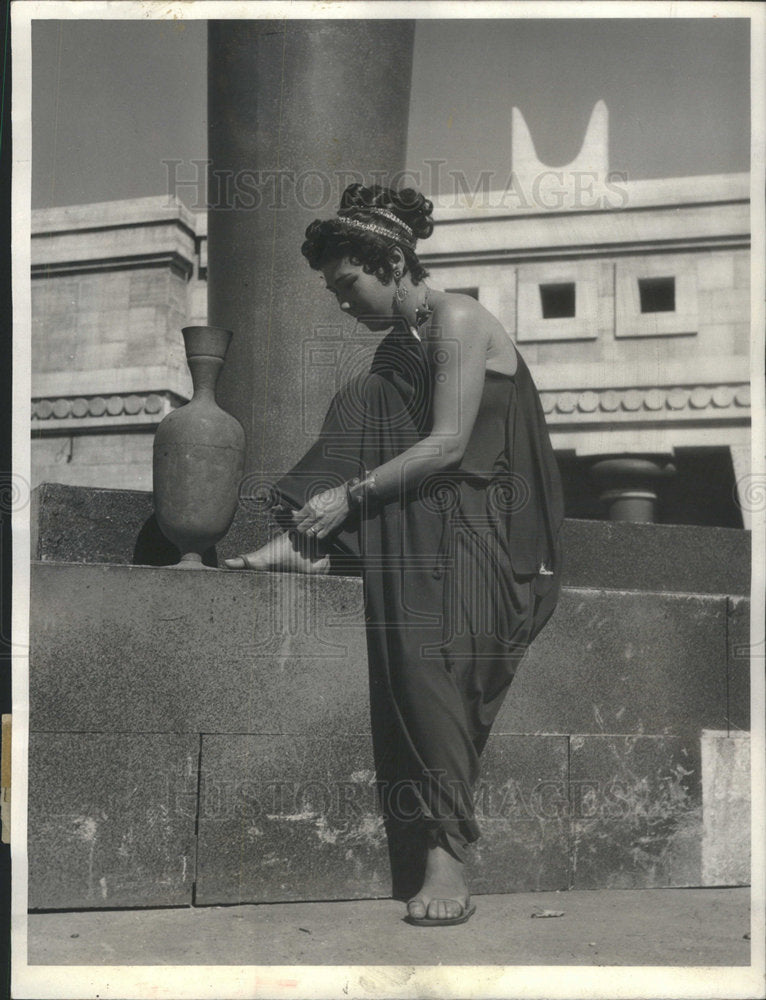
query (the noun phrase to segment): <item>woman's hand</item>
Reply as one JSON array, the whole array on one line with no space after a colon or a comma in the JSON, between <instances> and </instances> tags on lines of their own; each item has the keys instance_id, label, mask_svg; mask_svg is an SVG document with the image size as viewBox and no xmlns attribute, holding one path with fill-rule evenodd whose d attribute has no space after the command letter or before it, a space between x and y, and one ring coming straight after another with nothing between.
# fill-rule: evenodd
<instances>
[{"instance_id":1,"label":"woman's hand","mask_svg":"<svg viewBox=\"0 0 766 1000\"><path fill-rule=\"evenodd\" d=\"M311 537L322 539L342 525L349 513L349 507L345 484L317 494L310 499L303 507L292 514L293 524L296 530Z\"/></svg>"}]
</instances>

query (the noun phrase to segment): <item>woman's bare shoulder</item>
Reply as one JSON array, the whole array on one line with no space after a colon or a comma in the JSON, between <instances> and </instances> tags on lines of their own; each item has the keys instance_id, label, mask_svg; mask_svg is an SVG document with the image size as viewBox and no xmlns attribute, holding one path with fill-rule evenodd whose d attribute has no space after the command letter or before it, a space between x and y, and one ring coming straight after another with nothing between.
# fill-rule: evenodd
<instances>
[{"instance_id":1,"label":"woman's bare shoulder","mask_svg":"<svg viewBox=\"0 0 766 1000\"><path fill-rule=\"evenodd\" d=\"M469 326L475 333L490 332L493 324L497 321L488 310L471 295L463 293L431 290L429 299L433 312L432 321L434 325L452 325L456 324Z\"/></svg>"},{"instance_id":2,"label":"woman's bare shoulder","mask_svg":"<svg viewBox=\"0 0 766 1000\"><path fill-rule=\"evenodd\" d=\"M437 292L430 297L433 309L430 338L438 342L445 330L449 330L452 336L485 345L488 367L506 374L512 375L516 372L518 354L512 341L499 319L472 296L464 293Z\"/></svg>"}]
</instances>

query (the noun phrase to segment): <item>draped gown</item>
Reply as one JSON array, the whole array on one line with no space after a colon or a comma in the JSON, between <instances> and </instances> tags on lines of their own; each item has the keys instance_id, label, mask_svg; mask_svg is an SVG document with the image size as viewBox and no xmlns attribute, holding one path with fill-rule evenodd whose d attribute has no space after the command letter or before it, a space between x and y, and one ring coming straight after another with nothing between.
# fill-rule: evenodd
<instances>
[{"instance_id":1,"label":"draped gown","mask_svg":"<svg viewBox=\"0 0 766 1000\"><path fill-rule=\"evenodd\" d=\"M439 843L461 860L480 833L473 810L473 790L478 777L480 754L524 652L554 612L560 591L563 502L560 479L537 390L521 355L514 376L487 371L479 410L462 461L385 500L365 502L328 541L334 573L356 564L363 578L373 728L383 806L387 819L415 825L431 843ZM298 509L314 494L385 463L430 433L433 372L421 341L405 330L393 330L380 342L369 371L347 382L332 399L317 442L276 486L277 500Z\"/></svg>"}]
</instances>

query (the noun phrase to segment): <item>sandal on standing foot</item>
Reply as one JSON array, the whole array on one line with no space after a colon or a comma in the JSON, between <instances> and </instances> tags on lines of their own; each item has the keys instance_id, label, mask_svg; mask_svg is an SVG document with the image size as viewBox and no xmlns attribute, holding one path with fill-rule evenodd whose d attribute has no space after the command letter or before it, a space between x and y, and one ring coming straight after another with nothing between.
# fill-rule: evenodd
<instances>
[{"instance_id":1,"label":"sandal on standing foot","mask_svg":"<svg viewBox=\"0 0 766 1000\"><path fill-rule=\"evenodd\" d=\"M420 917L413 917L409 913L404 917L405 921L415 926L429 927L458 925L467 922L476 911L476 907L468 898L465 904L461 904L461 913L456 917L430 918L428 916ZM456 900L450 899L449 902L459 902ZM407 902L413 902L414 899Z\"/></svg>"}]
</instances>

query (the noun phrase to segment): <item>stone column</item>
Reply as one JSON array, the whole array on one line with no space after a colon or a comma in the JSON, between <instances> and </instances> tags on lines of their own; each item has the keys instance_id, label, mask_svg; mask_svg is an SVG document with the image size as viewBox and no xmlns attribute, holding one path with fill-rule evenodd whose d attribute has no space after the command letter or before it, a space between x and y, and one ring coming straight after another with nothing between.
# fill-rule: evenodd
<instances>
[{"instance_id":1,"label":"stone column","mask_svg":"<svg viewBox=\"0 0 766 1000\"><path fill-rule=\"evenodd\" d=\"M209 323L233 329L235 335L219 382L218 401L244 424L247 440L246 469L268 477L286 472L313 441L335 387L332 376L319 380L307 370L319 350L327 364L345 324L320 275L310 270L299 251L310 220L335 214L341 190L353 180L388 180L404 168L414 29L413 21L212 21L209 26L209 178L208 269Z\"/></svg>"},{"instance_id":2,"label":"stone column","mask_svg":"<svg viewBox=\"0 0 766 1000\"><path fill-rule=\"evenodd\" d=\"M644 456L624 455L605 458L595 463L591 468L591 474L599 487L599 499L608 506L610 521L654 522L660 485L676 472L669 456Z\"/></svg>"}]
</instances>

